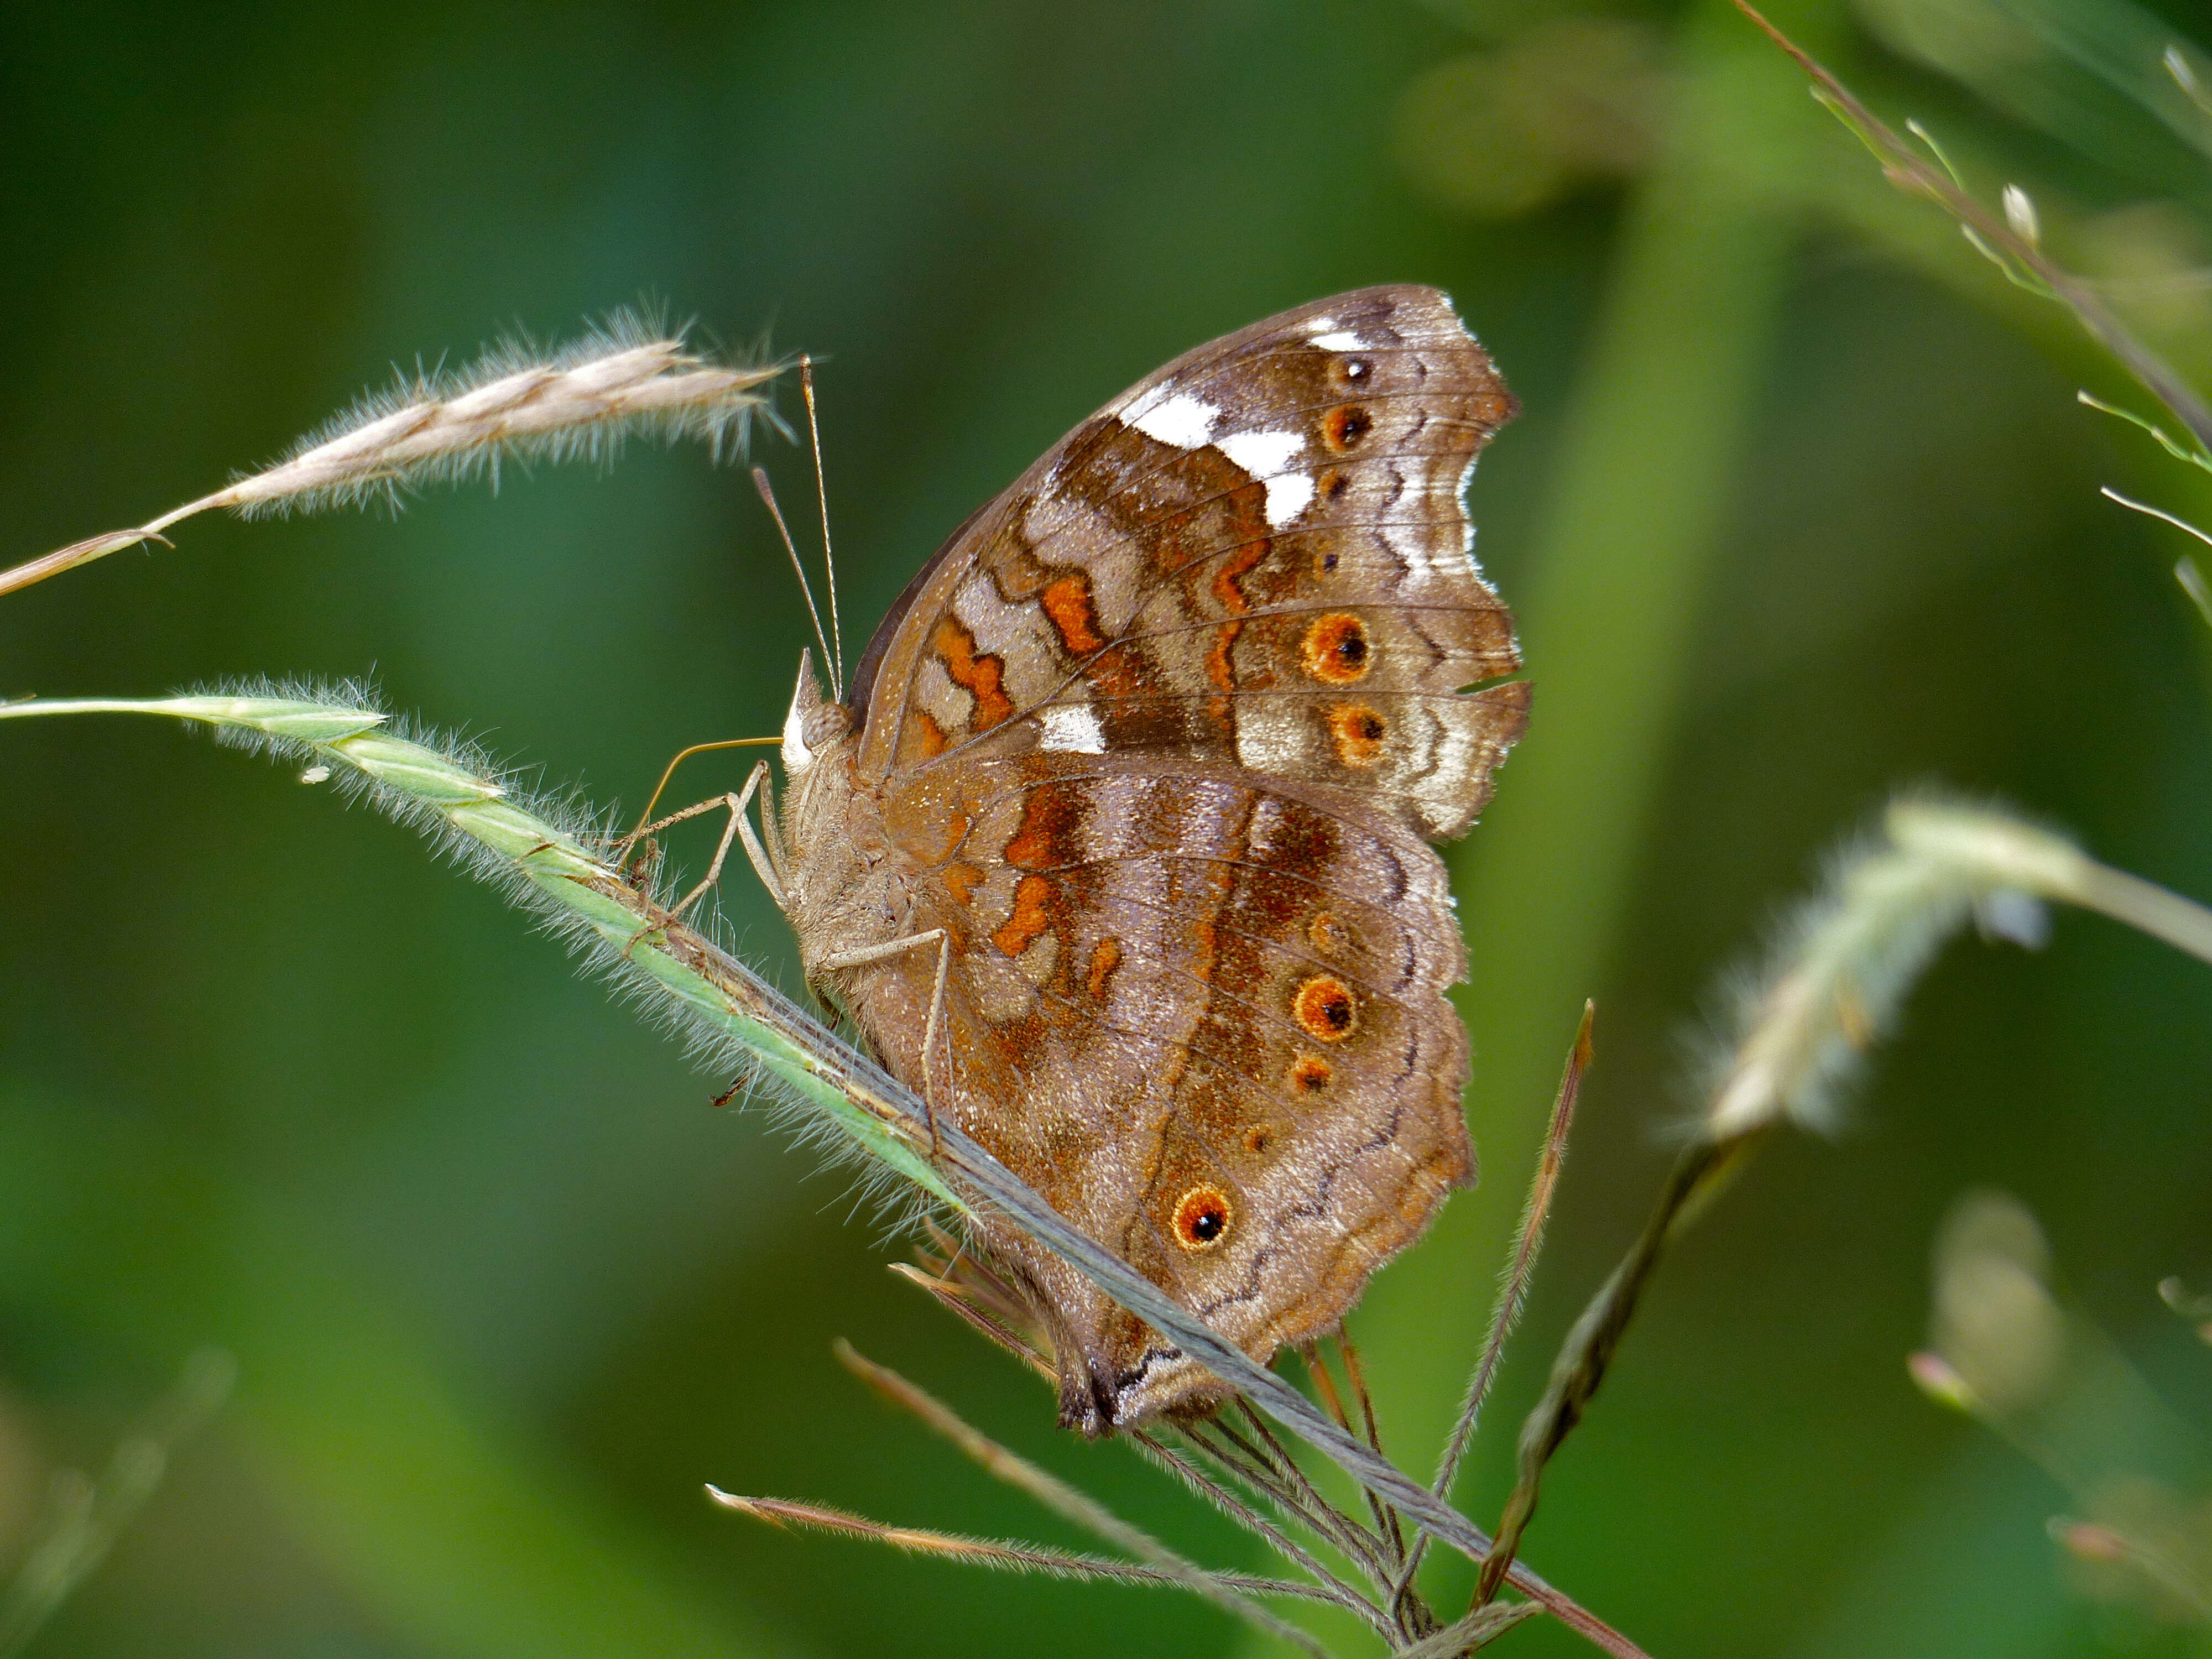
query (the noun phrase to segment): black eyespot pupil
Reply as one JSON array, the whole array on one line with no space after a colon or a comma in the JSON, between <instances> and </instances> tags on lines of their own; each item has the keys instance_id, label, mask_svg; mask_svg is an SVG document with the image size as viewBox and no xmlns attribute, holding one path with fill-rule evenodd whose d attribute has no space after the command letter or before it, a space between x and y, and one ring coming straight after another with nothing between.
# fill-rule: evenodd
<instances>
[{"instance_id":1,"label":"black eyespot pupil","mask_svg":"<svg viewBox=\"0 0 2212 1659\"><path fill-rule=\"evenodd\" d=\"M1325 570L1333 571L1338 568L1340 556L1334 552L1325 554L1323 560L1323 567Z\"/></svg>"},{"instance_id":2,"label":"black eyespot pupil","mask_svg":"<svg viewBox=\"0 0 2212 1659\"><path fill-rule=\"evenodd\" d=\"M1348 1001L1341 998L1331 998L1323 1004L1324 1018L1332 1029L1340 1030L1348 1027L1351 1020L1351 1008Z\"/></svg>"},{"instance_id":3,"label":"black eyespot pupil","mask_svg":"<svg viewBox=\"0 0 2212 1659\"><path fill-rule=\"evenodd\" d=\"M1338 642L1337 652L1341 659L1347 664L1357 665L1364 660L1367 651L1366 642L1362 635L1355 633L1346 635Z\"/></svg>"},{"instance_id":4,"label":"black eyespot pupil","mask_svg":"<svg viewBox=\"0 0 2212 1659\"><path fill-rule=\"evenodd\" d=\"M1361 735L1369 741L1376 741L1382 738L1385 728L1380 718L1371 714L1364 715L1360 722Z\"/></svg>"},{"instance_id":5,"label":"black eyespot pupil","mask_svg":"<svg viewBox=\"0 0 2212 1659\"><path fill-rule=\"evenodd\" d=\"M1351 358L1343 362L1343 374L1347 380L1355 380L1363 379L1370 372L1370 366L1364 359Z\"/></svg>"},{"instance_id":6,"label":"black eyespot pupil","mask_svg":"<svg viewBox=\"0 0 2212 1659\"><path fill-rule=\"evenodd\" d=\"M1209 1243L1219 1237L1226 1219L1220 1211L1210 1208L1201 1211L1191 1218L1188 1225L1190 1235L1200 1243Z\"/></svg>"}]
</instances>

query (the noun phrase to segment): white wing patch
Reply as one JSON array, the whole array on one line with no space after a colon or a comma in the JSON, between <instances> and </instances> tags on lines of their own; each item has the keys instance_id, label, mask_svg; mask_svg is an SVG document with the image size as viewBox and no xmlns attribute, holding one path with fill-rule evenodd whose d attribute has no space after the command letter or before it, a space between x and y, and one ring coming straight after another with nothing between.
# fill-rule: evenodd
<instances>
[{"instance_id":1,"label":"white wing patch","mask_svg":"<svg viewBox=\"0 0 2212 1659\"><path fill-rule=\"evenodd\" d=\"M1273 475L1265 480L1267 490L1266 514L1271 527L1279 529L1297 518L1311 501L1316 493L1315 481L1303 471Z\"/></svg>"},{"instance_id":2,"label":"white wing patch","mask_svg":"<svg viewBox=\"0 0 2212 1659\"><path fill-rule=\"evenodd\" d=\"M1096 711L1080 704L1054 704L1038 711L1041 727L1040 746L1042 750L1094 754L1104 752L1103 729Z\"/></svg>"},{"instance_id":3,"label":"white wing patch","mask_svg":"<svg viewBox=\"0 0 2212 1659\"><path fill-rule=\"evenodd\" d=\"M1357 334L1350 331L1336 331L1332 332L1315 334L1310 343L1316 347L1329 350L1350 350L1360 349L1368 343Z\"/></svg>"},{"instance_id":4,"label":"white wing patch","mask_svg":"<svg viewBox=\"0 0 2212 1659\"><path fill-rule=\"evenodd\" d=\"M1294 431L1233 433L1219 439L1215 446L1239 467L1266 485L1266 514L1271 527L1280 528L1304 511L1315 495L1314 480L1304 472L1286 472L1282 469L1305 449L1304 435Z\"/></svg>"},{"instance_id":5,"label":"white wing patch","mask_svg":"<svg viewBox=\"0 0 2212 1659\"><path fill-rule=\"evenodd\" d=\"M1220 412L1217 407L1189 393L1180 393L1134 410L1124 410L1121 417L1125 423L1154 440L1188 450L1201 447L1210 441L1212 427Z\"/></svg>"}]
</instances>

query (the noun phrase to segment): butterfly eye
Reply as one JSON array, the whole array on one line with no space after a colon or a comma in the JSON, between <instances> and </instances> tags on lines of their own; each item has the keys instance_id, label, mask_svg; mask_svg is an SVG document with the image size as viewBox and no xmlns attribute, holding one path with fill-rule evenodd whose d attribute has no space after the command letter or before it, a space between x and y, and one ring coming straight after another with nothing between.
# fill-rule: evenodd
<instances>
[{"instance_id":1,"label":"butterfly eye","mask_svg":"<svg viewBox=\"0 0 2212 1659\"><path fill-rule=\"evenodd\" d=\"M1194 1253L1214 1248L1226 1237L1233 1213L1228 1197L1217 1188L1201 1185L1185 1193L1176 1204L1172 1224L1176 1242L1186 1250Z\"/></svg>"},{"instance_id":2,"label":"butterfly eye","mask_svg":"<svg viewBox=\"0 0 2212 1659\"><path fill-rule=\"evenodd\" d=\"M1331 410L1322 418L1322 434L1330 449L1340 453L1348 451L1356 445L1373 428L1373 417L1363 408L1356 404L1345 404Z\"/></svg>"},{"instance_id":3,"label":"butterfly eye","mask_svg":"<svg viewBox=\"0 0 2212 1659\"><path fill-rule=\"evenodd\" d=\"M1313 977L1300 986L1294 1000L1294 1013L1299 1025L1310 1036L1324 1042L1341 1042L1352 1034L1357 1024L1356 1004L1348 987L1334 977L1324 975Z\"/></svg>"}]
</instances>

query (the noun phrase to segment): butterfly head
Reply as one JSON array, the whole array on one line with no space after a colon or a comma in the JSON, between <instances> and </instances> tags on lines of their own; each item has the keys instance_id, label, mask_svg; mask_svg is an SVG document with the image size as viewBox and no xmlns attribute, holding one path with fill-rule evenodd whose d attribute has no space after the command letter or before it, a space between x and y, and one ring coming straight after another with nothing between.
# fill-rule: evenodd
<instances>
[{"instance_id":1,"label":"butterfly head","mask_svg":"<svg viewBox=\"0 0 2212 1659\"><path fill-rule=\"evenodd\" d=\"M827 696L813 666L811 652L803 652L793 698L784 726L781 753L787 777L795 779L811 766L822 750L850 730L849 711Z\"/></svg>"}]
</instances>

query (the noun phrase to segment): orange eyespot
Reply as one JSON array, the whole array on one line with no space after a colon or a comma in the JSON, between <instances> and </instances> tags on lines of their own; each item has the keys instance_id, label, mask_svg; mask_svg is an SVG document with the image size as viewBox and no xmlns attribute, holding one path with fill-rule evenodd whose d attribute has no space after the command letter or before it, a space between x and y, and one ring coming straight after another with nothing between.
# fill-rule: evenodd
<instances>
[{"instance_id":1,"label":"orange eyespot","mask_svg":"<svg viewBox=\"0 0 2212 1659\"><path fill-rule=\"evenodd\" d=\"M1340 468L1330 467L1317 474L1316 478L1316 489L1322 499L1331 503L1340 501L1351 488L1352 480L1349 475Z\"/></svg>"},{"instance_id":2,"label":"orange eyespot","mask_svg":"<svg viewBox=\"0 0 2212 1659\"><path fill-rule=\"evenodd\" d=\"M1273 1124L1262 1122L1248 1129L1243 1137L1243 1144L1247 1152L1255 1156L1263 1156L1273 1147L1278 1131Z\"/></svg>"},{"instance_id":3,"label":"orange eyespot","mask_svg":"<svg viewBox=\"0 0 2212 1659\"><path fill-rule=\"evenodd\" d=\"M1356 1004L1352 993L1343 982L1331 975L1316 975L1300 986L1294 999L1293 1012L1299 1026L1319 1042L1335 1042L1343 1041L1354 1031L1357 1023Z\"/></svg>"},{"instance_id":4,"label":"orange eyespot","mask_svg":"<svg viewBox=\"0 0 2212 1659\"><path fill-rule=\"evenodd\" d=\"M1380 758L1388 726L1383 716L1370 707L1356 704L1341 704L1330 710L1327 718L1337 755L1345 764L1364 768L1372 767Z\"/></svg>"},{"instance_id":5,"label":"orange eyespot","mask_svg":"<svg viewBox=\"0 0 2212 1659\"><path fill-rule=\"evenodd\" d=\"M1372 653L1364 623L1358 617L1346 613L1329 613L1316 619L1306 631L1301 646L1304 671L1311 677L1329 684L1349 684L1364 677L1372 665Z\"/></svg>"},{"instance_id":6,"label":"orange eyespot","mask_svg":"<svg viewBox=\"0 0 2212 1659\"><path fill-rule=\"evenodd\" d=\"M1325 956L1346 948L1350 943L1349 937L1341 922L1330 912L1322 911L1315 915L1309 925L1308 936L1313 949Z\"/></svg>"},{"instance_id":7,"label":"orange eyespot","mask_svg":"<svg viewBox=\"0 0 2212 1659\"><path fill-rule=\"evenodd\" d=\"M1332 451L1341 453L1351 450L1373 428L1373 416L1358 404L1345 404L1328 410L1322 417L1322 430L1324 441Z\"/></svg>"},{"instance_id":8,"label":"orange eyespot","mask_svg":"<svg viewBox=\"0 0 2212 1659\"><path fill-rule=\"evenodd\" d=\"M1327 1088L1333 1074L1333 1067L1328 1060L1318 1054L1304 1054L1293 1060L1288 1070L1286 1079L1291 1093L1299 1096L1310 1096L1320 1093Z\"/></svg>"},{"instance_id":9,"label":"orange eyespot","mask_svg":"<svg viewBox=\"0 0 2212 1659\"><path fill-rule=\"evenodd\" d=\"M1229 1198L1216 1187L1202 1186L1190 1189L1177 1201L1173 1219L1173 1232L1178 1244L1188 1252L1197 1253L1217 1247L1227 1236L1233 1213Z\"/></svg>"}]
</instances>

